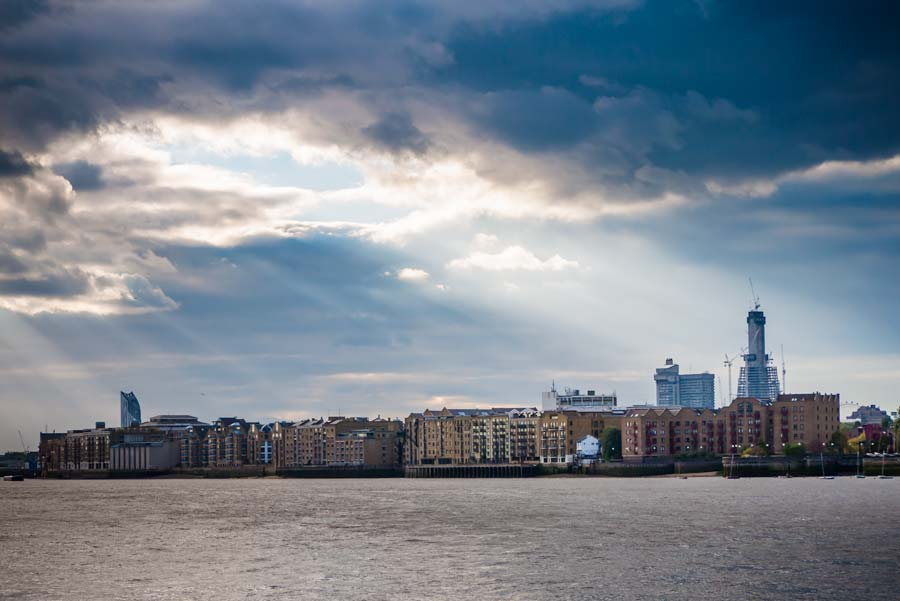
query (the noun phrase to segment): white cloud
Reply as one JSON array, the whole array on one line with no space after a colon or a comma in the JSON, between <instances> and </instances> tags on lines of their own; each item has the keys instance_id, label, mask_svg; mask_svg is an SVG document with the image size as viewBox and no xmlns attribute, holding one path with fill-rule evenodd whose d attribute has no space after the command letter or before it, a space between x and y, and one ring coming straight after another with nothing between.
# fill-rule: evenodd
<instances>
[{"instance_id":1,"label":"white cloud","mask_svg":"<svg viewBox=\"0 0 900 601\"><path fill-rule=\"evenodd\" d=\"M867 161L846 161L828 160L806 169L791 171L770 179L753 179L728 182L713 180L705 182L706 189L712 194L748 197L767 197L773 195L784 184L825 184L850 189L860 187L869 191L895 191L900 188L897 178L900 174L900 154L892 157Z\"/></svg>"},{"instance_id":2,"label":"white cloud","mask_svg":"<svg viewBox=\"0 0 900 601\"><path fill-rule=\"evenodd\" d=\"M804 170L791 172L781 178L780 181L821 182L831 182L849 179L877 178L900 173L900 154L889 158L867 161L825 161L813 167Z\"/></svg>"},{"instance_id":3,"label":"white cloud","mask_svg":"<svg viewBox=\"0 0 900 601\"><path fill-rule=\"evenodd\" d=\"M421 269L413 268L402 268L397 273L397 279L407 281L423 281L429 278L429 273Z\"/></svg>"},{"instance_id":4,"label":"white cloud","mask_svg":"<svg viewBox=\"0 0 900 601\"><path fill-rule=\"evenodd\" d=\"M486 250L496 248L499 243L499 238L495 235L491 234L479 233L474 238L472 244L475 248Z\"/></svg>"},{"instance_id":5,"label":"white cloud","mask_svg":"<svg viewBox=\"0 0 900 601\"><path fill-rule=\"evenodd\" d=\"M465 270L478 269L489 271L511 271L515 270L532 271L558 271L579 268L578 262L566 259L557 254L545 260L541 260L530 251L518 245L513 245L498 253L474 252L463 258L456 259L446 264L449 269Z\"/></svg>"}]
</instances>

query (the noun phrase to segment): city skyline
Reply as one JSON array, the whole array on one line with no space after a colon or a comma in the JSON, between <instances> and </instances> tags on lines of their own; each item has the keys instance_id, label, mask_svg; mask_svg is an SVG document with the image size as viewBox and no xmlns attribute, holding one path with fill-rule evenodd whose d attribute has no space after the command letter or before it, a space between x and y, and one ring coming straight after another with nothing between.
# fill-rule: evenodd
<instances>
[{"instance_id":1,"label":"city skyline","mask_svg":"<svg viewBox=\"0 0 900 601\"><path fill-rule=\"evenodd\" d=\"M744 318L757 292L769 323L767 349L780 369L784 345L788 392L840 392L842 400L897 410L900 375L900 119L895 110L900 39L886 24L899 22L892 3L821 5L815 20L799 5L610 0L526 3L511 11L504 3L267 4L262 9L235 2L175 4L22 2L22 10L0 11L0 447L19 449L18 429L32 441L38 432L120 421L116 392L134 390L146 415L189 413L207 420L223 415L295 419L332 414L404 416L423 408L538 405L551 383L618 394L622 406L655 401L654 369L673 356L684 373L713 372L718 406L729 380L722 356L737 356L748 339Z\"/></svg>"}]
</instances>

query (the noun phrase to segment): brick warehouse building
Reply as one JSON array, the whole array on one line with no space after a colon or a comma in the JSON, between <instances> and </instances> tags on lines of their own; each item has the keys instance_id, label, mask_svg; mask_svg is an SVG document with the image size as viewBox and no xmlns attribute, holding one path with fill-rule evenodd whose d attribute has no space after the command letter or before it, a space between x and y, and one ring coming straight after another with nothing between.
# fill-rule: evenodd
<instances>
[{"instance_id":1,"label":"brick warehouse building","mask_svg":"<svg viewBox=\"0 0 900 601\"><path fill-rule=\"evenodd\" d=\"M623 460L636 461L695 453L731 454L758 444L767 445L772 453L781 454L786 444L801 445L808 452L819 452L839 428L839 394L808 393L804 394L778 395L776 402L768 403L754 398L738 397L729 406L718 410L679 408L645 408L628 410L622 421Z\"/></svg>"},{"instance_id":2,"label":"brick warehouse building","mask_svg":"<svg viewBox=\"0 0 900 601\"><path fill-rule=\"evenodd\" d=\"M605 428L620 427L624 411L542 411L532 408L445 409L411 414L406 420L407 453L405 458L408 465L469 465L523 463L569 463L576 455L576 442L587 434L599 438Z\"/></svg>"}]
</instances>

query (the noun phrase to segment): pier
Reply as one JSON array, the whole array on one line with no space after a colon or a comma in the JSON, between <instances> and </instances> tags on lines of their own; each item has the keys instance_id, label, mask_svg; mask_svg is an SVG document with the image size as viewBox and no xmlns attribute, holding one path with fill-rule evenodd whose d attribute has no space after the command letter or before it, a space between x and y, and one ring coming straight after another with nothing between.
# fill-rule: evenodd
<instances>
[{"instance_id":1,"label":"pier","mask_svg":"<svg viewBox=\"0 0 900 601\"><path fill-rule=\"evenodd\" d=\"M537 464L464 464L460 465L409 465L405 467L404 474L406 478L517 478L537 476L541 470L541 466Z\"/></svg>"}]
</instances>

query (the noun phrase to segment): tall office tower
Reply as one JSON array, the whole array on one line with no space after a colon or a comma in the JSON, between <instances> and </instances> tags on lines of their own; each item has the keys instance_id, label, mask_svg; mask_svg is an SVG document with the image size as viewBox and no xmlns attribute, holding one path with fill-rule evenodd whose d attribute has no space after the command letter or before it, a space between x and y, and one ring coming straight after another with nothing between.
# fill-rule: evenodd
<instances>
[{"instance_id":1,"label":"tall office tower","mask_svg":"<svg viewBox=\"0 0 900 601\"><path fill-rule=\"evenodd\" d=\"M133 392L126 393L120 391L120 424L122 428L130 427L136 423L141 424L141 410L139 402L136 396Z\"/></svg>"},{"instance_id":2,"label":"tall office tower","mask_svg":"<svg viewBox=\"0 0 900 601\"><path fill-rule=\"evenodd\" d=\"M665 367L657 369L654 378L657 390L657 406L674 406L711 409L715 407L715 392L714 377L711 373L689 374L680 374L679 365L674 363L673 359L667 357Z\"/></svg>"},{"instance_id":3,"label":"tall office tower","mask_svg":"<svg viewBox=\"0 0 900 601\"><path fill-rule=\"evenodd\" d=\"M738 385L738 397L753 397L763 401L774 402L777 398L780 391L777 368L770 364L771 358L765 351L765 328L766 318L757 303L753 310L749 311L747 319L748 329L748 351L743 357L746 364L741 367Z\"/></svg>"}]
</instances>

